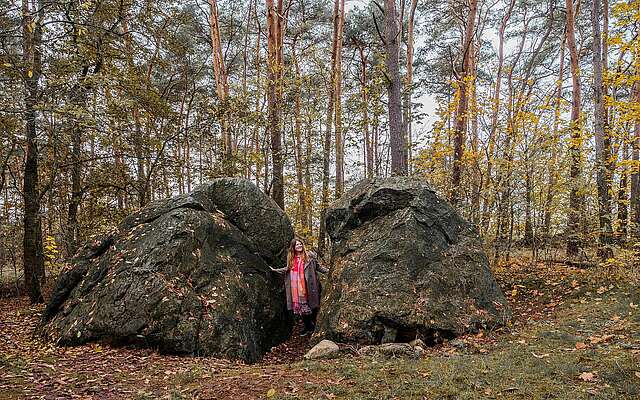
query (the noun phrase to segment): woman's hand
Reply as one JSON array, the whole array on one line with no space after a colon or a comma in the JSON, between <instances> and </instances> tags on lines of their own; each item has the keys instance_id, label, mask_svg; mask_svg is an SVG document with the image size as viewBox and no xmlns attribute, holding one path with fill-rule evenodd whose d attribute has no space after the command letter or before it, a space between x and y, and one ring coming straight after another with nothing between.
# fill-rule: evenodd
<instances>
[{"instance_id":1,"label":"woman's hand","mask_svg":"<svg viewBox=\"0 0 640 400\"><path fill-rule=\"evenodd\" d=\"M272 267L269 265L268 267L274 272L281 274L285 273L286 269L287 268L284 268L276 269Z\"/></svg>"}]
</instances>

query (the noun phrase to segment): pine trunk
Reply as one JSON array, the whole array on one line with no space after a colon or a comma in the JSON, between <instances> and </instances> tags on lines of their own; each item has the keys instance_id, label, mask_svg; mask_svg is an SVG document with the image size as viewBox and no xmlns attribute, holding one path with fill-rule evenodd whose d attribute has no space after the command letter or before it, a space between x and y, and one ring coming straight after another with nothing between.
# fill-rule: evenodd
<instances>
[{"instance_id":1,"label":"pine trunk","mask_svg":"<svg viewBox=\"0 0 640 400\"><path fill-rule=\"evenodd\" d=\"M336 53L334 72L335 92L335 136L336 158L335 162L336 176L335 197L339 198L342 194L344 190L344 149L342 125L342 109L341 105L342 89L342 54L343 42L344 20L344 0L336 0L339 6L337 32Z\"/></svg>"},{"instance_id":2,"label":"pine trunk","mask_svg":"<svg viewBox=\"0 0 640 400\"><path fill-rule=\"evenodd\" d=\"M601 7L600 0L593 0L592 5L592 48L594 75L593 85L594 97L594 127L596 158L597 176L596 180L598 196L599 237L598 255L603 261L613 256L611 247L612 231L610 198L609 194L610 190L610 185L608 184L607 169L608 160L610 156L605 148L605 109L603 93L603 76L601 38L600 22L601 18Z\"/></svg>"},{"instance_id":3,"label":"pine trunk","mask_svg":"<svg viewBox=\"0 0 640 400\"><path fill-rule=\"evenodd\" d=\"M581 86L579 78L579 73L578 56L575 38L575 31L574 0L566 0L567 16L567 46L569 50L571 63L572 87L572 99L571 120L570 127L571 137L569 145L570 157L570 175L569 179L570 191L568 213L567 238L567 257L574 257L578 255L581 247L580 218L582 212L584 201L583 199L584 195L581 189L582 137L582 128L580 120L581 106Z\"/></svg>"},{"instance_id":4,"label":"pine trunk","mask_svg":"<svg viewBox=\"0 0 640 400\"><path fill-rule=\"evenodd\" d=\"M475 22L477 11L477 0L470 0L469 5L469 13L467 17L465 33L463 44L461 50L462 65L460 70L457 74L457 79L458 101L454 126L454 154L451 187L450 201L454 206L459 203L461 196L461 185L463 165L462 162L463 157L468 115L468 90L472 76L471 65L472 42L475 28Z\"/></svg>"},{"instance_id":5,"label":"pine trunk","mask_svg":"<svg viewBox=\"0 0 640 400\"><path fill-rule=\"evenodd\" d=\"M335 0L333 12L333 36L332 47L331 76L328 91L328 102L326 118L326 128L323 143L323 167L322 194L320 207L321 211L318 241L318 248L321 256L326 248L326 232L325 217L326 209L329 204L330 155L331 147L331 136L333 124L335 92L335 71L339 34L338 29L339 11L339 0Z\"/></svg>"},{"instance_id":6,"label":"pine trunk","mask_svg":"<svg viewBox=\"0 0 640 400\"><path fill-rule=\"evenodd\" d=\"M402 112L401 83L399 69L399 33L398 18L396 8L395 0L385 0L385 38L386 56L385 61L388 80L387 86L388 92L388 106L391 164L391 175L408 175L406 151L406 134L403 129L402 116Z\"/></svg>"},{"instance_id":7,"label":"pine trunk","mask_svg":"<svg viewBox=\"0 0 640 400\"><path fill-rule=\"evenodd\" d=\"M271 196L281 209L285 210L284 201L284 180L283 173L284 165L282 147L282 139L280 105L281 92L278 87L281 85L282 67L282 31L283 7L282 0L278 0L276 9L273 0L267 0L268 52L268 121L271 143L272 171L273 178L272 179Z\"/></svg>"}]
</instances>

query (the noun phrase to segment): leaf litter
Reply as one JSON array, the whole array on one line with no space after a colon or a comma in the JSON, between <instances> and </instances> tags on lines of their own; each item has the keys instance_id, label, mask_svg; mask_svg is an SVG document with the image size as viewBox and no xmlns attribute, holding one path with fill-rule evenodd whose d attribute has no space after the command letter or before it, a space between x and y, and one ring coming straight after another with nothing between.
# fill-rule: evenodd
<instances>
[{"instance_id":1,"label":"leaf litter","mask_svg":"<svg viewBox=\"0 0 640 400\"><path fill-rule=\"evenodd\" d=\"M362 398L373 389L401 399L404 388L417 385L427 398L444 397L446 368L450 368L466 356L484 364L471 387L478 397L497 398L521 397L529 390L517 383L517 371L498 371L489 363L505 351L517 351L530 360L554 368L562 357L575 357L560 369L559 377L566 390L587 395L613 393L632 396L640 386L640 345L638 307L640 293L618 281L594 283L589 273L569 266L536 264L516 259L512 263L498 267L494 273L508 299L513 312L513 319L507 326L462 336L427 349L422 359L408 363L401 360L381 360L347 355L338 360L302 361L302 357L313 345L308 337L299 337L300 325L296 326L290 340L275 347L258 363L252 365L221 359L160 354L151 349L116 347L101 343L63 348L44 342L33 333L44 307L29 305L26 298L0 299L0 393L6 398L79 398L94 399L149 398ZM603 357L632 357L636 368L621 366L617 374L625 377L623 382L599 360ZM511 373L515 376L504 380L504 386L491 382L492 375ZM383 378L367 380L367 369L373 370ZM453 382L464 381L459 372L451 374ZM569 367L574 360L582 369L573 373ZM631 393L620 392L621 385Z\"/></svg>"}]
</instances>

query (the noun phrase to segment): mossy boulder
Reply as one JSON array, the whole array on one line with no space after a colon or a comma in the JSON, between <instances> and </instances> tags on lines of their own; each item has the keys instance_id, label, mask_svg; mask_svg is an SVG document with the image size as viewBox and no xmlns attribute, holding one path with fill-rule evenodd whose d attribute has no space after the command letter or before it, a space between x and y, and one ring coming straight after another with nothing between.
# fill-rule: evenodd
<instances>
[{"instance_id":1,"label":"mossy boulder","mask_svg":"<svg viewBox=\"0 0 640 400\"><path fill-rule=\"evenodd\" d=\"M133 344L157 348L166 353L208 355L256 361L273 346L285 340L291 332L291 319L287 313L281 277L269 271L269 265L280 267L284 262L287 247L294 234L289 219L273 201L248 180L222 177L197 188L191 193L152 203L126 218L115 231L105 237L87 243L72 260L69 269L61 275L43 317L41 332L60 345L74 345L95 341L104 341L116 344Z\"/></svg>"},{"instance_id":2,"label":"mossy boulder","mask_svg":"<svg viewBox=\"0 0 640 400\"><path fill-rule=\"evenodd\" d=\"M434 190L420 179L403 177L362 181L329 207L326 214L326 227L331 240L331 269L323 295L315 338L325 338L339 342L354 342L364 344L377 344L387 342L408 342L419 337L428 344L485 327L489 328L504 324L510 315L507 302L490 271L487 257L474 227L462 218L450 204L437 196Z\"/></svg>"}]
</instances>

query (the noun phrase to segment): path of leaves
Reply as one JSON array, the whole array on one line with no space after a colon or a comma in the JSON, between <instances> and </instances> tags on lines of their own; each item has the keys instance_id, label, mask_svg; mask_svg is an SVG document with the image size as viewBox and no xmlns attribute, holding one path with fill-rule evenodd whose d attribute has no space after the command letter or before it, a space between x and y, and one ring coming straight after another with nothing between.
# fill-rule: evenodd
<instances>
[{"instance_id":1,"label":"path of leaves","mask_svg":"<svg viewBox=\"0 0 640 400\"><path fill-rule=\"evenodd\" d=\"M258 364L248 365L238 362L209 358L183 357L162 355L148 349L116 348L97 344L68 348L59 348L44 342L33 334L33 328L39 320L43 306L29 306L26 298L0 299L0 398L87 399L158 398L263 398L274 393L296 395L304 392L305 388L332 383L330 375L309 371L305 364L297 363L310 347L309 338L299 336L297 327L289 341L276 347ZM462 351L469 353L489 353L503 337L511 340L532 324L546 323L553 324L554 308L584 293L590 280L579 270L561 265L534 264L516 261L507 267L498 268L496 276L512 306L514 318L510 325L495 331L468 335L427 350L426 356L450 355ZM599 336L586 339L584 346L591 346L611 338ZM608 291L608 285L593 289L594 295ZM586 382L595 379L591 374L578 377Z\"/></svg>"}]
</instances>

